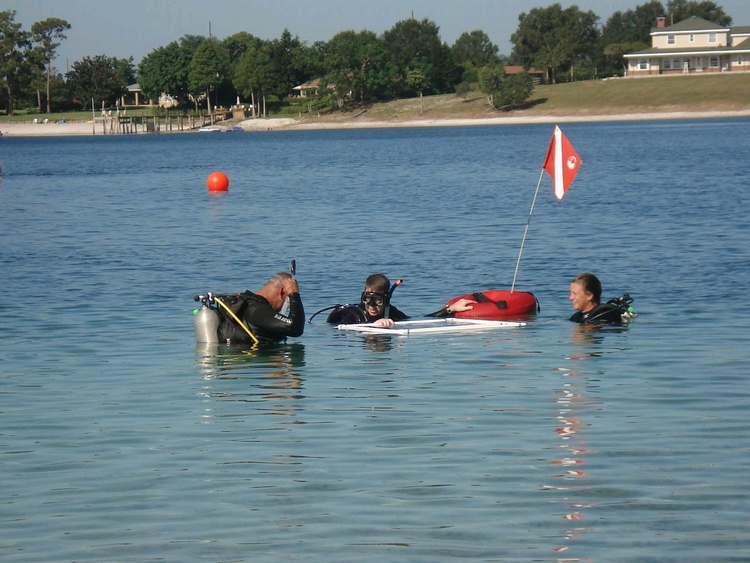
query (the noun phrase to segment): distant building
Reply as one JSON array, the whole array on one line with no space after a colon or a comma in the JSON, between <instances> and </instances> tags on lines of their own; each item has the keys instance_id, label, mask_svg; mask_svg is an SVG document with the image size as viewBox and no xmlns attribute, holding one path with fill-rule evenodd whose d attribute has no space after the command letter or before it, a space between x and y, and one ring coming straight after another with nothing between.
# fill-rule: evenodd
<instances>
[{"instance_id":1,"label":"distant building","mask_svg":"<svg viewBox=\"0 0 750 563\"><path fill-rule=\"evenodd\" d=\"M628 76L634 77L643 76L745 71L750 71L750 26L728 27L721 26L696 16L667 27L665 17L657 18L657 26L650 32L652 43L651 48L624 55L628 63Z\"/></svg>"},{"instance_id":2,"label":"distant building","mask_svg":"<svg viewBox=\"0 0 750 563\"><path fill-rule=\"evenodd\" d=\"M524 72L528 74L532 79L535 84L539 84L543 79L545 74L544 71L538 70L532 67L533 68L525 69L523 66L507 65L504 68L504 75L514 75L519 74Z\"/></svg>"},{"instance_id":3,"label":"distant building","mask_svg":"<svg viewBox=\"0 0 750 563\"><path fill-rule=\"evenodd\" d=\"M153 105L153 101L150 99L144 102L140 85L136 83L127 86L127 92L120 100L120 105L123 107L130 107L148 105Z\"/></svg>"},{"instance_id":4,"label":"distant building","mask_svg":"<svg viewBox=\"0 0 750 563\"><path fill-rule=\"evenodd\" d=\"M320 79L318 78L309 82L293 87L293 96L303 98L317 95L320 83Z\"/></svg>"}]
</instances>

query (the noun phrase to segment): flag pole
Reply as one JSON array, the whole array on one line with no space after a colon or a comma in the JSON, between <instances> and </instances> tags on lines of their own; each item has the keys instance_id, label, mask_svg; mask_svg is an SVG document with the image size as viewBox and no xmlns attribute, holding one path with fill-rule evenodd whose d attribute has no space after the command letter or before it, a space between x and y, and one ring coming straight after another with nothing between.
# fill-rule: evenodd
<instances>
[{"instance_id":1,"label":"flag pole","mask_svg":"<svg viewBox=\"0 0 750 563\"><path fill-rule=\"evenodd\" d=\"M533 212L538 193L544 173L544 167L542 167L530 209L519 251L517 262L515 268L511 289L511 294L514 290L518 271L524 246L529 226Z\"/></svg>"}]
</instances>

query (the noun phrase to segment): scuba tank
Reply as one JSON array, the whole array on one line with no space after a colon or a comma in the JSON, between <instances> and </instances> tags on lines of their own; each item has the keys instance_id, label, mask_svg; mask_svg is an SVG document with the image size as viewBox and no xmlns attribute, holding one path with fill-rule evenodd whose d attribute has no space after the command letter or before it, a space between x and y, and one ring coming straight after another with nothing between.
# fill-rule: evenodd
<instances>
[{"instance_id":1,"label":"scuba tank","mask_svg":"<svg viewBox=\"0 0 750 563\"><path fill-rule=\"evenodd\" d=\"M637 314L632 306L633 299L628 293L612 299L598 306L589 313L589 317L584 322L588 324L610 324L623 325L636 318Z\"/></svg>"},{"instance_id":2,"label":"scuba tank","mask_svg":"<svg viewBox=\"0 0 750 563\"><path fill-rule=\"evenodd\" d=\"M193 310L194 316L194 326L196 334L196 341L200 343L218 343L218 328L220 320L217 312L209 306L212 299L210 292L207 296L199 295L194 297L195 300L201 302L201 308Z\"/></svg>"}]
</instances>

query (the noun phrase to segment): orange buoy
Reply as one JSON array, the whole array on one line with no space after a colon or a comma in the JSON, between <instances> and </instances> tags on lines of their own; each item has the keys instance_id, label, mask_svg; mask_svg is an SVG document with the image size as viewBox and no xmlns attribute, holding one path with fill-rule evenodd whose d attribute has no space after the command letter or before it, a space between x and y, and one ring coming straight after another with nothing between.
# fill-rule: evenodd
<instances>
[{"instance_id":1,"label":"orange buoy","mask_svg":"<svg viewBox=\"0 0 750 563\"><path fill-rule=\"evenodd\" d=\"M206 182L209 192L224 192L228 191L229 187L229 179L224 173L217 171L211 173L208 177Z\"/></svg>"}]
</instances>

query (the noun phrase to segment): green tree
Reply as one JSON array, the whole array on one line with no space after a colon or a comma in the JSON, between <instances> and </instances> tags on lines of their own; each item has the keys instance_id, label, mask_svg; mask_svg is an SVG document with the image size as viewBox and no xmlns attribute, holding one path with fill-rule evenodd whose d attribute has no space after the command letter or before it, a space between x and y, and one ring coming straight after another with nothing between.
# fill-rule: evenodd
<instances>
[{"instance_id":1,"label":"green tree","mask_svg":"<svg viewBox=\"0 0 750 563\"><path fill-rule=\"evenodd\" d=\"M413 69L408 69L406 73L406 80L409 87L415 90L419 93L420 103L420 113L424 113L423 96L423 90L426 84L426 78L421 68L415 68Z\"/></svg>"},{"instance_id":2,"label":"green tree","mask_svg":"<svg viewBox=\"0 0 750 563\"><path fill-rule=\"evenodd\" d=\"M52 61L55 56L57 47L59 47L61 41L66 39L65 31L70 29L71 25L65 20L53 17L34 23L31 28L32 40L36 45L35 49L38 50L40 55L46 66L46 112L51 114L51 91Z\"/></svg>"},{"instance_id":3,"label":"green tree","mask_svg":"<svg viewBox=\"0 0 750 563\"><path fill-rule=\"evenodd\" d=\"M487 96L488 103L491 107L495 107L494 97L501 91L501 84L505 75L504 68L500 65L483 66L478 73L478 82L480 91Z\"/></svg>"},{"instance_id":4,"label":"green tree","mask_svg":"<svg viewBox=\"0 0 750 563\"><path fill-rule=\"evenodd\" d=\"M633 53L647 48L648 45L638 42L632 43L624 42L622 43L613 43L609 44L604 47L602 60L607 74L615 73L623 76L627 69L627 62L623 55Z\"/></svg>"},{"instance_id":5,"label":"green tree","mask_svg":"<svg viewBox=\"0 0 750 563\"><path fill-rule=\"evenodd\" d=\"M644 48L651 45L650 32L656 24L657 18L665 14L665 8L659 0L654 0L638 6L634 9L623 12L617 11L612 14L603 27L601 35L602 44L606 47L611 44L634 43L644 44Z\"/></svg>"},{"instance_id":6,"label":"green tree","mask_svg":"<svg viewBox=\"0 0 750 563\"><path fill-rule=\"evenodd\" d=\"M240 59L247 51L260 48L264 43L261 39L246 32L239 32L227 38L222 42L228 56L229 62L228 74L229 80L236 93L241 93L242 89L237 87L237 70Z\"/></svg>"},{"instance_id":7,"label":"green tree","mask_svg":"<svg viewBox=\"0 0 750 563\"><path fill-rule=\"evenodd\" d=\"M59 72L53 72L53 73L50 79L51 83L50 87L51 93L51 98L52 110L55 111L71 109L80 109L81 105L74 102L67 83L63 74Z\"/></svg>"},{"instance_id":8,"label":"green tree","mask_svg":"<svg viewBox=\"0 0 750 563\"><path fill-rule=\"evenodd\" d=\"M457 82L476 82L478 78L478 69L487 66L500 64L500 59L498 55L498 46L493 43L484 31L476 30L470 32L464 32L457 40L451 48L452 57L458 68L460 75Z\"/></svg>"},{"instance_id":9,"label":"green tree","mask_svg":"<svg viewBox=\"0 0 750 563\"><path fill-rule=\"evenodd\" d=\"M32 90L36 95L36 108L38 112L42 113L42 92L46 90L46 61L44 56L39 48L31 43L31 47L27 50L24 65L24 78L22 86L22 92L28 95Z\"/></svg>"},{"instance_id":10,"label":"green tree","mask_svg":"<svg viewBox=\"0 0 750 563\"><path fill-rule=\"evenodd\" d=\"M259 46L247 49L240 57L236 65L233 78L233 84L235 88L243 97L251 99L253 115L266 115L266 94L271 88L274 80L270 56L270 48L264 43ZM263 106L258 108L256 114L256 106Z\"/></svg>"},{"instance_id":11,"label":"green tree","mask_svg":"<svg viewBox=\"0 0 750 563\"><path fill-rule=\"evenodd\" d=\"M207 111L211 114L211 92L218 88L222 82L228 79L229 69L229 57L222 44L214 38L209 38L202 42L191 59L188 69L188 81L190 90L197 101L200 96L205 96Z\"/></svg>"},{"instance_id":12,"label":"green tree","mask_svg":"<svg viewBox=\"0 0 750 563\"><path fill-rule=\"evenodd\" d=\"M474 89L474 83L463 82L456 86L456 96L463 98L466 101ZM478 72L477 74L477 83L478 81Z\"/></svg>"},{"instance_id":13,"label":"green tree","mask_svg":"<svg viewBox=\"0 0 750 563\"><path fill-rule=\"evenodd\" d=\"M493 43L484 31L480 30L475 30L471 32L464 32L457 40L451 48L454 61L458 64L470 62L477 67L481 67L499 63L498 46Z\"/></svg>"},{"instance_id":14,"label":"green tree","mask_svg":"<svg viewBox=\"0 0 750 563\"><path fill-rule=\"evenodd\" d=\"M6 91L6 115L14 115L14 103L24 81L28 79L28 59L31 46L29 33L23 30L21 24L15 22L16 10L8 10L0 12L0 86Z\"/></svg>"},{"instance_id":15,"label":"green tree","mask_svg":"<svg viewBox=\"0 0 750 563\"><path fill-rule=\"evenodd\" d=\"M511 37L514 47L512 57L527 69L533 67L546 70L548 82L555 83L560 72L571 69L576 65L582 65L594 60L600 50L597 23L599 18L592 11L584 12L574 5L564 10L560 4L556 3L546 8L534 8L529 12L519 14L519 26Z\"/></svg>"},{"instance_id":16,"label":"green tree","mask_svg":"<svg viewBox=\"0 0 750 563\"><path fill-rule=\"evenodd\" d=\"M493 104L495 108L499 108L519 106L526 102L533 92L534 88L533 80L527 72L510 75L505 75L501 81L499 89L493 97Z\"/></svg>"},{"instance_id":17,"label":"green tree","mask_svg":"<svg viewBox=\"0 0 750 563\"><path fill-rule=\"evenodd\" d=\"M324 75L323 84L333 87L333 94L342 106L350 91L353 98L361 103L365 103L387 98L389 94L390 74L388 70L388 62L382 41L371 31L364 30L359 32L347 31L336 34L321 50Z\"/></svg>"},{"instance_id":18,"label":"green tree","mask_svg":"<svg viewBox=\"0 0 750 563\"><path fill-rule=\"evenodd\" d=\"M237 62L244 53L251 49L256 49L262 46L263 40L246 32L239 32L226 38L222 42L229 58L230 64L236 65Z\"/></svg>"},{"instance_id":19,"label":"green tree","mask_svg":"<svg viewBox=\"0 0 750 563\"><path fill-rule=\"evenodd\" d=\"M80 99L84 106L88 106L90 100L94 107L98 101L107 104L115 104L127 91L127 87L134 79L135 74L132 57L128 59L119 59L102 55L91 57L85 57L80 61L74 62L71 69L66 75L72 95Z\"/></svg>"},{"instance_id":20,"label":"green tree","mask_svg":"<svg viewBox=\"0 0 750 563\"><path fill-rule=\"evenodd\" d=\"M323 41L316 41L310 46L305 48L305 63L309 76L315 78L319 78L325 74L324 57L327 42Z\"/></svg>"},{"instance_id":21,"label":"green tree","mask_svg":"<svg viewBox=\"0 0 750 563\"><path fill-rule=\"evenodd\" d=\"M452 92L455 82L455 66L450 48L440 40L439 28L435 23L427 19L420 20L410 19L398 22L382 35L388 57L398 78L396 94L409 96L417 94L406 79L406 74L409 70L420 69L425 75L425 91L430 94Z\"/></svg>"},{"instance_id":22,"label":"green tree","mask_svg":"<svg viewBox=\"0 0 750 563\"><path fill-rule=\"evenodd\" d=\"M719 25L728 27L732 25L732 18L724 12L723 8L711 1L707 0L702 1L688 0L670 0L667 4L668 24L677 23L694 16L698 17Z\"/></svg>"},{"instance_id":23,"label":"green tree","mask_svg":"<svg viewBox=\"0 0 750 563\"><path fill-rule=\"evenodd\" d=\"M179 41L179 46L184 49L186 53L189 53L189 58L191 58L207 38L203 36L199 35L186 35L181 37Z\"/></svg>"},{"instance_id":24,"label":"green tree","mask_svg":"<svg viewBox=\"0 0 750 563\"><path fill-rule=\"evenodd\" d=\"M607 74L615 73L619 74L625 72L627 65L624 54L638 51L648 48L651 44L650 32L656 24L657 18L665 14L664 6L657 0L653 0L647 3L638 6L633 10L629 10L624 12L618 11L612 14L603 27L601 36L602 54L602 64Z\"/></svg>"},{"instance_id":25,"label":"green tree","mask_svg":"<svg viewBox=\"0 0 750 563\"><path fill-rule=\"evenodd\" d=\"M307 58L304 52L304 48L298 37L292 35L288 30L284 29L280 38L274 40L269 44L270 52L270 61L273 78L272 91L278 98L283 98L288 96L294 87L306 81L309 77L306 67Z\"/></svg>"},{"instance_id":26,"label":"green tree","mask_svg":"<svg viewBox=\"0 0 750 563\"><path fill-rule=\"evenodd\" d=\"M533 81L527 72L510 75L506 75L503 66L497 65L482 67L479 71L479 90L486 95L489 105L496 109L521 105L532 95L534 87Z\"/></svg>"},{"instance_id":27,"label":"green tree","mask_svg":"<svg viewBox=\"0 0 750 563\"><path fill-rule=\"evenodd\" d=\"M165 46L155 49L142 60L138 67L138 81L144 95L152 99L159 99L162 94L170 95L181 104L187 102L190 92L188 76L190 63L199 45L206 39L202 36L186 35L177 42L171 42Z\"/></svg>"},{"instance_id":28,"label":"green tree","mask_svg":"<svg viewBox=\"0 0 750 563\"><path fill-rule=\"evenodd\" d=\"M167 94L182 102L186 101L188 90L187 69L193 53L183 50L178 43L174 41L165 46L157 48L144 57L138 66L138 82L144 95L151 99L159 99L162 94Z\"/></svg>"}]
</instances>

